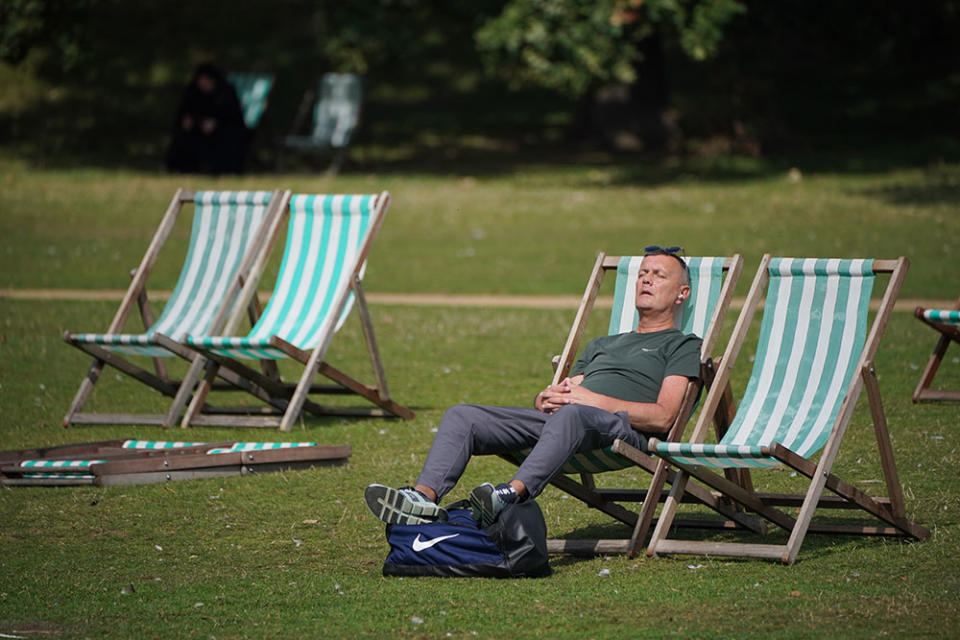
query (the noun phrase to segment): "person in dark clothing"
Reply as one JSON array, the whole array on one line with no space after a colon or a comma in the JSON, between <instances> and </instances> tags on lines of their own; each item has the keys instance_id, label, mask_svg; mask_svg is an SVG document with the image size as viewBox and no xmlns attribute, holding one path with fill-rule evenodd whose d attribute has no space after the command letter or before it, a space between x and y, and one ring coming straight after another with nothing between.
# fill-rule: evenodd
<instances>
[{"instance_id":1,"label":"person in dark clothing","mask_svg":"<svg viewBox=\"0 0 960 640\"><path fill-rule=\"evenodd\" d=\"M212 64L205 63L197 66L192 79L185 89L176 116L166 161L167 169L172 172L191 173L242 173L249 135L244 123L240 103L235 90L220 70Z\"/></svg>"}]
</instances>

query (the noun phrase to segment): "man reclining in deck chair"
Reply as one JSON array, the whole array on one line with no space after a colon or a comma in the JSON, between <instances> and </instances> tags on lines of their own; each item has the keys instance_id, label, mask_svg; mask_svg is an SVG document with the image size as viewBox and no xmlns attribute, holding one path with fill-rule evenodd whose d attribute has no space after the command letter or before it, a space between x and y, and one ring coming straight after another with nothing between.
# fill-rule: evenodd
<instances>
[{"instance_id":1,"label":"man reclining in deck chair","mask_svg":"<svg viewBox=\"0 0 960 640\"><path fill-rule=\"evenodd\" d=\"M414 524L446 519L446 511L436 503L458 482L471 456L509 452L533 447L510 481L495 486L487 482L473 489L469 496L474 517L482 528L492 524L506 505L538 496L572 454L611 445L617 438L646 451L647 437L667 432L680 410L688 381L699 377L701 339L677 330L675 314L691 291L685 262L677 254L678 248L649 248L638 273L636 303L640 321L635 332L596 338L589 343L566 379L537 393L533 408L456 405L445 413L415 487L394 488L372 483L365 491L366 502L375 516L387 523Z\"/></svg>"}]
</instances>

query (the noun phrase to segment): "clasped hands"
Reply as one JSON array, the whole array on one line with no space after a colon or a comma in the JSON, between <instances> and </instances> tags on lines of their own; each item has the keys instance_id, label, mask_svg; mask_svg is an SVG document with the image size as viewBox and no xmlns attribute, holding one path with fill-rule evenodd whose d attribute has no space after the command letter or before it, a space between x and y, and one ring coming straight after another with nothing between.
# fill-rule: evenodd
<instances>
[{"instance_id":1,"label":"clasped hands","mask_svg":"<svg viewBox=\"0 0 960 640\"><path fill-rule=\"evenodd\" d=\"M568 377L558 383L550 385L539 394L536 408L545 413L553 413L564 406L572 404L579 404L594 405L593 398L596 394L582 386L577 382Z\"/></svg>"}]
</instances>

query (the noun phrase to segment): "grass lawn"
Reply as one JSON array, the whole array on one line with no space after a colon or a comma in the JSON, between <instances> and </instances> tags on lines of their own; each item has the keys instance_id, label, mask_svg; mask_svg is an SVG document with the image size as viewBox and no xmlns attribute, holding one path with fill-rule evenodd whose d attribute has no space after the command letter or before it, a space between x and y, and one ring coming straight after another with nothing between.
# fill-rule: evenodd
<instances>
[{"instance_id":1,"label":"grass lawn","mask_svg":"<svg viewBox=\"0 0 960 640\"><path fill-rule=\"evenodd\" d=\"M552 578L525 581L384 579L379 572L387 550L381 524L368 515L361 492L368 482L407 483L415 478L445 407L461 401L525 405L549 377L549 357L560 350L574 311L373 305L372 313L393 396L418 412L414 421L308 418L290 434L205 428L169 432L147 427L79 427L65 431L59 425L89 359L60 341L62 331L104 329L116 302L0 299L0 436L4 450L121 437L200 440L280 439L351 445L354 453L346 465L300 472L140 486L56 488L0 488L0 633L31 637L268 637L552 638L824 636L955 636L959 626L960 442L958 405L912 405L909 397L936 337L904 311L893 313L876 364L910 516L933 531L929 542L810 535L793 567L763 561L672 557L649 559L555 557ZM175 188L290 188L301 191L392 192L394 201L370 259L366 283L369 292L544 294L580 295L596 252L635 253L648 243L685 245L689 254L744 254L747 264L738 291L742 296L763 251L784 255L910 257L912 264L902 297L952 299L960 292L960 165L942 162L913 166L799 164L802 180L788 178L789 165L738 159L670 165L525 165L498 172L345 175L336 179L294 174L210 179L103 170L48 170L0 159L0 288L122 289ZM871 493L883 491L866 400L859 405L834 470ZM552 536L617 537L624 529L549 488L540 499ZM108 370L94 394L90 410L159 411L162 399ZM366 376L362 337L354 318L331 346L330 361ZM506 479L511 467L496 459L474 459L453 500L481 481ZM179 227L151 288L172 288L189 229ZM950 351L937 382L960 388L960 351ZM777 489L799 486L786 470L765 474L762 485ZM642 472L601 476L600 483L647 482ZM741 392L748 370L740 366L733 387ZM691 532L694 537L735 535Z\"/></svg>"}]
</instances>

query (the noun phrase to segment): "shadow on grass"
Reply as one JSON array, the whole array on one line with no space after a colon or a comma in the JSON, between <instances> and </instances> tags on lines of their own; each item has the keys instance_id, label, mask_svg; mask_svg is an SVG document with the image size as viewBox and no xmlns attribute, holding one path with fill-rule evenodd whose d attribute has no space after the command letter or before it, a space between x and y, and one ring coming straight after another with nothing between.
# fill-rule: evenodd
<instances>
[{"instance_id":1,"label":"shadow on grass","mask_svg":"<svg viewBox=\"0 0 960 640\"><path fill-rule=\"evenodd\" d=\"M809 532L805 537L798 556L798 563L805 558L829 556L848 552L855 548L867 545L883 545L892 540L901 540L907 542L916 542L910 538L887 536L841 534L830 534ZM746 531L729 531L719 532L715 529L684 527L673 527L668 536L673 539L733 543L773 544L782 545L787 543L789 533L771 525L766 535L759 535ZM623 539L629 536L631 532L625 525L613 523L604 523L575 529L563 535L563 539ZM822 517L814 520L814 524L849 525L874 525L873 521L866 521L862 518ZM727 557L728 559L753 562L759 560L752 558ZM585 561L588 556L556 556L565 558L572 557ZM646 544L649 538L645 542L641 555L645 554Z\"/></svg>"},{"instance_id":2,"label":"shadow on grass","mask_svg":"<svg viewBox=\"0 0 960 640\"><path fill-rule=\"evenodd\" d=\"M858 194L881 200L892 205L921 206L933 206L951 204L955 204L960 201L960 174L936 173L925 177L922 183L912 184L886 185L882 187L862 190Z\"/></svg>"},{"instance_id":3,"label":"shadow on grass","mask_svg":"<svg viewBox=\"0 0 960 640\"><path fill-rule=\"evenodd\" d=\"M684 181L734 182L782 175L796 167L805 175L820 173L874 173L960 160L960 144L947 138L913 139L909 141L864 139L827 140L818 149L784 150L762 157L698 154L696 140L684 142L694 151L675 153L616 153L566 140L563 127L527 113L509 115L509 105L432 103L392 106L371 101L366 107L366 120L361 126L342 172L408 175L499 177L548 171L571 172L566 184L576 187L619 185L651 186ZM55 97L32 102L30 108L16 113L0 113L0 148L34 168L59 169L91 168L126 169L161 173L179 86L143 87L74 88ZM251 171L273 171L279 152L275 142L285 133L286 115L280 111L256 133L248 167ZM897 203L947 202L957 197L957 184L946 179L937 185L896 187L869 194ZM329 166L329 158L293 157L286 167L290 173L320 174ZM470 103L469 96L460 96L461 102Z\"/></svg>"}]
</instances>

